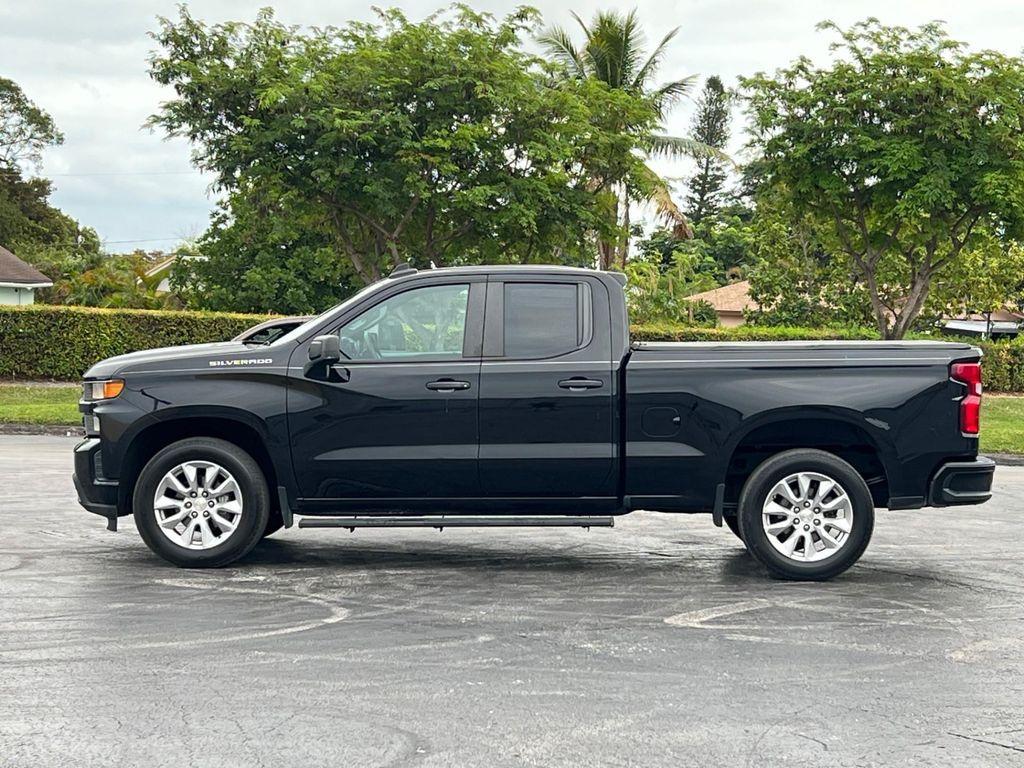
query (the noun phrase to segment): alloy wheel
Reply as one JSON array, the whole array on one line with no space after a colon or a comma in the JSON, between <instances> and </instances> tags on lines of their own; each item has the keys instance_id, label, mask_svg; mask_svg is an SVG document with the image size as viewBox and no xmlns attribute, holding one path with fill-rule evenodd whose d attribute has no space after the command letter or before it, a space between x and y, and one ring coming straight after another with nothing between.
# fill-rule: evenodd
<instances>
[{"instance_id":1,"label":"alloy wheel","mask_svg":"<svg viewBox=\"0 0 1024 768\"><path fill-rule=\"evenodd\" d=\"M218 464L208 461L194 460L181 463L166 473L157 486L154 496L153 509L160 531L172 542L187 549L206 550L224 543L237 529L243 513L243 501L239 484L228 470Z\"/></svg>"}]
</instances>

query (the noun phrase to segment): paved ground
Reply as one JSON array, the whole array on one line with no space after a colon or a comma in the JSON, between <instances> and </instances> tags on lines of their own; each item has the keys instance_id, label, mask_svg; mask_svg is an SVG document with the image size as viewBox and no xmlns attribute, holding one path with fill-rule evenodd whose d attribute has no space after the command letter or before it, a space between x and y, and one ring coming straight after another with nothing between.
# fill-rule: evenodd
<instances>
[{"instance_id":1,"label":"paved ground","mask_svg":"<svg viewBox=\"0 0 1024 768\"><path fill-rule=\"evenodd\" d=\"M983 508L881 514L874 541L859 566L829 585L770 582L730 535L704 519L637 513L612 530L446 531L286 531L266 541L239 568L195 573L167 567L148 553L128 520L115 535L74 503L67 438L7 436L0 438L0 761L2 766L561 766L1021 766L1024 759L1024 467L1000 467L995 499Z\"/></svg>"}]
</instances>

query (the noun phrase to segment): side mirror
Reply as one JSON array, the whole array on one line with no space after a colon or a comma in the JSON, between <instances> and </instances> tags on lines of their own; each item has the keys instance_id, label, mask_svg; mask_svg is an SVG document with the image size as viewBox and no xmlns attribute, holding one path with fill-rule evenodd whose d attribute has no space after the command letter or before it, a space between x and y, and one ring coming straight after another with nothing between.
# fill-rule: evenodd
<instances>
[{"instance_id":1,"label":"side mirror","mask_svg":"<svg viewBox=\"0 0 1024 768\"><path fill-rule=\"evenodd\" d=\"M310 344L308 351L308 356L311 361L323 362L328 364L340 361L342 357L340 346L340 341L338 335L323 335L315 338Z\"/></svg>"}]
</instances>

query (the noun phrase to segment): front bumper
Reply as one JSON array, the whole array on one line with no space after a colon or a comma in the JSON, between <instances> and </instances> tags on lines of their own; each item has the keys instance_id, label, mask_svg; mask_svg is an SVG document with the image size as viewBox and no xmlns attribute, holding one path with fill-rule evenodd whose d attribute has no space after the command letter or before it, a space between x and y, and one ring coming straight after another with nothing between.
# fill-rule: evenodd
<instances>
[{"instance_id":1,"label":"front bumper","mask_svg":"<svg viewBox=\"0 0 1024 768\"><path fill-rule=\"evenodd\" d=\"M129 513L119 512L117 503L118 493L118 481L104 478L101 473L102 465L100 457L101 441L94 437L89 437L77 444L74 450L74 464L75 470L73 478L79 502L86 510L106 518L108 530L116 530L118 517Z\"/></svg>"},{"instance_id":2,"label":"front bumper","mask_svg":"<svg viewBox=\"0 0 1024 768\"><path fill-rule=\"evenodd\" d=\"M980 456L971 461L956 461L943 464L935 474L931 482L929 497L929 505L939 507L946 506L979 504L988 501L991 497L991 489L996 463L990 458Z\"/></svg>"}]
</instances>

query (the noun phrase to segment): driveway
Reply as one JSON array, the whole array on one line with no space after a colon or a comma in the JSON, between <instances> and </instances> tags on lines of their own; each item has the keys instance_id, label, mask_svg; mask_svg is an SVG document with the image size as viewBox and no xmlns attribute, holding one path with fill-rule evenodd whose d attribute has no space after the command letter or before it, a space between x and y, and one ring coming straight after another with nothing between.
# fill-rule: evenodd
<instances>
[{"instance_id":1,"label":"driveway","mask_svg":"<svg viewBox=\"0 0 1024 768\"><path fill-rule=\"evenodd\" d=\"M994 500L982 507L879 514L875 537L859 566L829 584L792 584L770 581L727 530L713 527L709 518L636 513L609 530L288 530L263 542L238 568L189 572L165 565L147 551L127 518L116 534L76 505L70 477L72 439L11 436L0 438L0 761L3 766L518 766L1024 766L1024 467L999 467Z\"/></svg>"}]
</instances>

